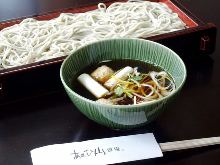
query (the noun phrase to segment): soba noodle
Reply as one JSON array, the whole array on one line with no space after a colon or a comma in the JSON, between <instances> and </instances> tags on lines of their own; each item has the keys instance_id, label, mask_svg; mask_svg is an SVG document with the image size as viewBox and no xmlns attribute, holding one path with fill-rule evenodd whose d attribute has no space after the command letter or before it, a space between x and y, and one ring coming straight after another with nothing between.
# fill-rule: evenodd
<instances>
[{"instance_id":1,"label":"soba noodle","mask_svg":"<svg viewBox=\"0 0 220 165\"><path fill-rule=\"evenodd\" d=\"M84 45L95 41L113 38L120 38L124 37L129 38L147 37L177 30L184 29L186 26L176 13L173 13L164 3L160 3L144 1L130 1L126 2L117 2L112 4L108 7L103 3L98 4L98 9L84 13L63 13L58 17L54 19L46 21L41 21L31 18L24 19L21 23L4 29L0 33L0 69L9 68L16 66L32 63L57 57L70 55L74 51Z\"/></svg>"}]
</instances>

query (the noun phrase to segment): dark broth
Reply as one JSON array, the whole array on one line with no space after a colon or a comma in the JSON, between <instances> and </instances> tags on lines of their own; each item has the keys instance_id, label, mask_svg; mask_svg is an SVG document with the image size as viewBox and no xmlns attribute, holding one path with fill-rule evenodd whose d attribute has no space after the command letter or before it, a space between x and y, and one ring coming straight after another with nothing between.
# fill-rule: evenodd
<instances>
[{"instance_id":1,"label":"dark broth","mask_svg":"<svg viewBox=\"0 0 220 165\"><path fill-rule=\"evenodd\" d=\"M77 77L82 74L85 73L90 74L97 68L103 65L105 65L111 68L115 71L116 71L123 68L127 66L136 67L138 67L138 71L142 73L147 73L150 71L156 71L158 72L163 71L161 68L152 64L147 63L139 60L124 59L122 60L108 60L97 63L92 64L83 69L73 78L72 85L72 90L76 92L78 94L82 96L91 100L96 100L98 99L94 96L84 87L77 81Z\"/></svg>"}]
</instances>

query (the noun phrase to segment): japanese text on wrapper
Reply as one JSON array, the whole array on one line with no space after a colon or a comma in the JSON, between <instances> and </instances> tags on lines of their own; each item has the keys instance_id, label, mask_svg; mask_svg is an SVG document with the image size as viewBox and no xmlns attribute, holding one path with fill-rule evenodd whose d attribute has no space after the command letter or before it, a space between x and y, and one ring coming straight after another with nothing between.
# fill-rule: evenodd
<instances>
[{"instance_id":1,"label":"japanese text on wrapper","mask_svg":"<svg viewBox=\"0 0 220 165\"><path fill-rule=\"evenodd\" d=\"M74 151L70 154L73 155L74 160L75 159L79 159L87 157L95 156L100 155L106 155L113 152L120 152L125 150L118 147L114 147L104 148L106 149L99 147L92 149L88 149L84 150L81 152L79 152L74 149Z\"/></svg>"}]
</instances>

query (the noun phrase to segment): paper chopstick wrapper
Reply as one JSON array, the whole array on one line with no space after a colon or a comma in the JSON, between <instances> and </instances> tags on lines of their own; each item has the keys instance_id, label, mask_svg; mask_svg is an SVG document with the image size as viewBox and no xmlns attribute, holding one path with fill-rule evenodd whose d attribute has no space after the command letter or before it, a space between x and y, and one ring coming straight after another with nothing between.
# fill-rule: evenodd
<instances>
[{"instance_id":1,"label":"paper chopstick wrapper","mask_svg":"<svg viewBox=\"0 0 220 165\"><path fill-rule=\"evenodd\" d=\"M220 144L220 137L215 137L198 139L178 141L173 142L161 143L157 143L152 133L145 134L141 134L101 139L90 140L82 142L76 142L64 144L60 144L47 146L35 149L31 151L32 160L34 165L43 165L47 164L60 165L71 165L92 164L101 165L118 163L153 158L162 156L162 152L173 151L206 146Z\"/></svg>"}]
</instances>

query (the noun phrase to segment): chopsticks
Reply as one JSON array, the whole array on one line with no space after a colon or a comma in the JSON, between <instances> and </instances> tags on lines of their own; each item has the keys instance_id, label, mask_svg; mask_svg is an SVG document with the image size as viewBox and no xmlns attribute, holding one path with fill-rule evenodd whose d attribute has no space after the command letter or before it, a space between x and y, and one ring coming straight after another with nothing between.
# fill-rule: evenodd
<instances>
[{"instance_id":1,"label":"chopsticks","mask_svg":"<svg viewBox=\"0 0 220 165\"><path fill-rule=\"evenodd\" d=\"M220 144L220 137L212 137L210 138L206 138L196 139L188 140L178 141L162 143L159 143L160 147L162 151L163 152L179 150L181 150L193 148L202 147L207 146Z\"/></svg>"}]
</instances>

